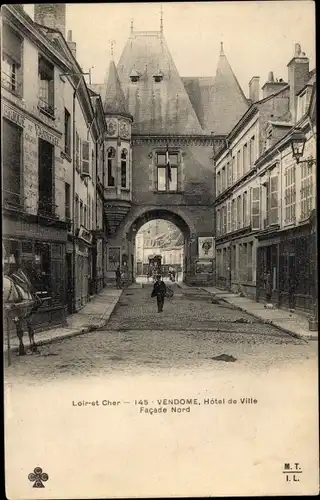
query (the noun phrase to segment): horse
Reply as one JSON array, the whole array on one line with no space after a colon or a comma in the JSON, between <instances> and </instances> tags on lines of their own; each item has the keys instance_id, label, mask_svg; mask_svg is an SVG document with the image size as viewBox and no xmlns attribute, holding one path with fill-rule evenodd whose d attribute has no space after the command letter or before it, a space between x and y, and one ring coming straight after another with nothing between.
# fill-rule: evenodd
<instances>
[{"instance_id":1,"label":"horse","mask_svg":"<svg viewBox=\"0 0 320 500\"><path fill-rule=\"evenodd\" d=\"M26 320L29 338L31 352L38 352L38 348L34 339L34 330L32 324L32 316L40 306L42 302L41 300L33 290L31 282L26 273L21 268L9 275L4 274L3 279L3 290L4 310L6 315L10 317L11 316L16 328L16 333L19 340L19 346L18 355L25 355L26 353L25 347L23 343L23 336L24 334L22 324L23 320Z\"/></svg>"}]
</instances>

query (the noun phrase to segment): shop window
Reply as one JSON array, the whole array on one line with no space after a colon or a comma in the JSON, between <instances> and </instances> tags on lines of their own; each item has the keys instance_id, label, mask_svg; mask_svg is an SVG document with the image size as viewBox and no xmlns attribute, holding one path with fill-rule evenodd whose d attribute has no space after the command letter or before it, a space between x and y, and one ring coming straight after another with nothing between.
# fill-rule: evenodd
<instances>
[{"instance_id":1,"label":"shop window","mask_svg":"<svg viewBox=\"0 0 320 500\"><path fill-rule=\"evenodd\" d=\"M53 165L54 147L52 144L45 141L39 138L38 170L39 180L38 178L39 193L38 212L42 215L53 215L55 210L53 195Z\"/></svg>"},{"instance_id":2,"label":"shop window","mask_svg":"<svg viewBox=\"0 0 320 500\"><path fill-rule=\"evenodd\" d=\"M127 188L127 151L125 148L121 153L121 188Z\"/></svg>"},{"instance_id":3,"label":"shop window","mask_svg":"<svg viewBox=\"0 0 320 500\"><path fill-rule=\"evenodd\" d=\"M115 185L115 153L116 153L114 148L109 148L107 152L107 170L108 186L110 187L114 187Z\"/></svg>"},{"instance_id":4,"label":"shop window","mask_svg":"<svg viewBox=\"0 0 320 500\"><path fill-rule=\"evenodd\" d=\"M4 170L2 179L3 199L4 206L14 206L16 207L21 205L21 192L22 184L21 180L22 168L22 153L21 149L22 139L22 129L10 121L3 119L2 140L3 170Z\"/></svg>"},{"instance_id":5,"label":"shop window","mask_svg":"<svg viewBox=\"0 0 320 500\"><path fill-rule=\"evenodd\" d=\"M35 271L33 280L36 291L41 292L45 292L51 296L51 264L50 245L47 243L39 242L35 242Z\"/></svg>"},{"instance_id":6,"label":"shop window","mask_svg":"<svg viewBox=\"0 0 320 500\"><path fill-rule=\"evenodd\" d=\"M50 116L54 117L54 66L47 60L43 57L39 55L38 64L39 93L38 106L40 110Z\"/></svg>"},{"instance_id":7,"label":"shop window","mask_svg":"<svg viewBox=\"0 0 320 500\"><path fill-rule=\"evenodd\" d=\"M22 94L22 40L20 37L8 24L4 23L3 25L2 38L2 56L1 79L1 83L4 88L21 96Z\"/></svg>"}]
</instances>

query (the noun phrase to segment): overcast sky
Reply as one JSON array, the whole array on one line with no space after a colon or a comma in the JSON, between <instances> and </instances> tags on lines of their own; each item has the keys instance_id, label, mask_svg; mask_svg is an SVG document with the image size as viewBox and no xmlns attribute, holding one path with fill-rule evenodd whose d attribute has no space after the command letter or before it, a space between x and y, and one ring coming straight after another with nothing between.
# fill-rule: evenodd
<instances>
[{"instance_id":1,"label":"overcast sky","mask_svg":"<svg viewBox=\"0 0 320 500\"><path fill-rule=\"evenodd\" d=\"M252 76L260 76L261 85L265 82L269 71L273 71L275 78L287 79L287 64L293 55L295 43L300 43L302 49L310 59L310 70L315 67L315 23L314 2L307 0L288 1L280 0L276 1L225 2L163 3L164 35L178 70L181 76L214 76L220 51L220 41L223 41L226 56L246 95L248 83ZM130 23L133 18L135 30L159 30L161 3L108 3L67 4L67 30L72 30L73 40L77 42L77 58L83 70L87 71L92 66L92 83L102 83L110 60L110 40L115 40L114 58L117 63L130 32ZM25 5L25 10L33 19L33 5Z\"/></svg>"}]
</instances>

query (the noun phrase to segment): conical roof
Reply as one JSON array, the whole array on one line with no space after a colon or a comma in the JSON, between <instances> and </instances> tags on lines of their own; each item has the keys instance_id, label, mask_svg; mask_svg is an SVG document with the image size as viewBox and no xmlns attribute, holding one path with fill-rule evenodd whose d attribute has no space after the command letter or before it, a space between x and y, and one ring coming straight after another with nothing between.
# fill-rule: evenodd
<instances>
[{"instance_id":1,"label":"conical roof","mask_svg":"<svg viewBox=\"0 0 320 500\"><path fill-rule=\"evenodd\" d=\"M249 104L228 61L223 49L223 45L221 42L221 50L215 78L212 86L210 90L209 102L207 112L204 122L206 130L211 133L220 134L224 135L229 133L241 117L247 111Z\"/></svg>"},{"instance_id":2,"label":"conical roof","mask_svg":"<svg viewBox=\"0 0 320 500\"><path fill-rule=\"evenodd\" d=\"M161 31L133 31L126 44L117 66L119 78L127 100L129 111L133 117L133 133L161 134L203 134L203 131L182 80L178 72ZM139 78L132 78L132 74L137 75ZM161 77L155 79L156 75Z\"/></svg>"},{"instance_id":3,"label":"conical roof","mask_svg":"<svg viewBox=\"0 0 320 500\"><path fill-rule=\"evenodd\" d=\"M117 70L115 64L112 59L110 62L108 71L105 78L104 89L104 95L102 95L104 110L106 114L110 113L114 114L129 114L128 108L124 93L122 89Z\"/></svg>"}]
</instances>

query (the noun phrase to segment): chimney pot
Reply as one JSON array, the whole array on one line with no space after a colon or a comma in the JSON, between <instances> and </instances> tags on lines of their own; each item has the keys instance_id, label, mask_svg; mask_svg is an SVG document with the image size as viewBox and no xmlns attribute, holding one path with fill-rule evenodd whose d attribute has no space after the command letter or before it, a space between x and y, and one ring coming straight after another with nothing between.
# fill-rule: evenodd
<instances>
[{"instance_id":1,"label":"chimney pot","mask_svg":"<svg viewBox=\"0 0 320 500\"><path fill-rule=\"evenodd\" d=\"M268 75L268 82L274 82L274 75L272 71L270 71Z\"/></svg>"},{"instance_id":2,"label":"chimney pot","mask_svg":"<svg viewBox=\"0 0 320 500\"><path fill-rule=\"evenodd\" d=\"M299 56L301 53L301 45L298 43L296 43L295 46L295 56Z\"/></svg>"}]
</instances>

